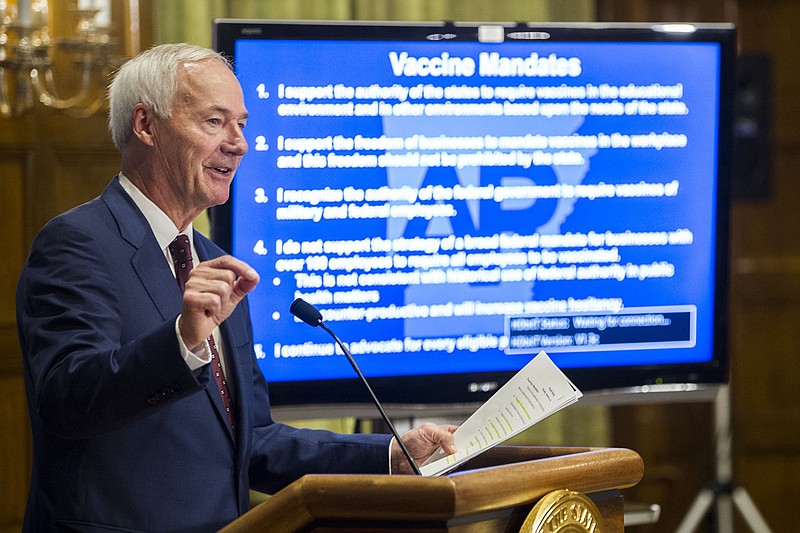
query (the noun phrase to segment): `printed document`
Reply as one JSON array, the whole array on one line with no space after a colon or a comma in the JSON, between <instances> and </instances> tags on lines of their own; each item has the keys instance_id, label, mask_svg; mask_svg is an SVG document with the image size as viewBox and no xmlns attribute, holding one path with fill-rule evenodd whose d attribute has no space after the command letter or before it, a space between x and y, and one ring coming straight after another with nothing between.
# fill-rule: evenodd
<instances>
[{"instance_id":1,"label":"printed document","mask_svg":"<svg viewBox=\"0 0 800 533\"><path fill-rule=\"evenodd\" d=\"M574 403L583 395L552 361L545 352L541 351L524 367L491 397L456 430L454 437L457 450L454 454L448 455L440 449L429 458L420 468L422 476L437 476L448 472L475 456L521 432L563 408Z\"/></svg>"}]
</instances>

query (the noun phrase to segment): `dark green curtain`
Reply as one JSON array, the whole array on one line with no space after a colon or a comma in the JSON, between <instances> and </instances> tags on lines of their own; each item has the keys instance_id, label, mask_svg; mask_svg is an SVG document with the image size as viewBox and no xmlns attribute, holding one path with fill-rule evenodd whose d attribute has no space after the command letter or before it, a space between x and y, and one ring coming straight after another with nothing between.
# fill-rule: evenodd
<instances>
[{"instance_id":1,"label":"dark green curtain","mask_svg":"<svg viewBox=\"0 0 800 533\"><path fill-rule=\"evenodd\" d=\"M190 42L208 47L211 42L211 20L215 18L282 19L295 20L322 20L459 21L587 22L595 20L595 0L344 0L163 0L155 3L153 23L157 42Z\"/></svg>"}]
</instances>

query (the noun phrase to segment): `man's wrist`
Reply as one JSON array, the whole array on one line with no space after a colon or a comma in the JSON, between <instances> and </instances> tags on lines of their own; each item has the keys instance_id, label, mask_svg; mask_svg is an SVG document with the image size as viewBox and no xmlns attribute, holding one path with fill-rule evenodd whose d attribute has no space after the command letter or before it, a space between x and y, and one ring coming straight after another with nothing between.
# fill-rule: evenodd
<instances>
[{"instance_id":1,"label":"man's wrist","mask_svg":"<svg viewBox=\"0 0 800 533\"><path fill-rule=\"evenodd\" d=\"M203 341L194 349L189 348L184 341L180 331L180 325L181 315L179 315L175 322L175 330L182 357L191 370L196 370L211 362L211 353L207 342Z\"/></svg>"}]
</instances>

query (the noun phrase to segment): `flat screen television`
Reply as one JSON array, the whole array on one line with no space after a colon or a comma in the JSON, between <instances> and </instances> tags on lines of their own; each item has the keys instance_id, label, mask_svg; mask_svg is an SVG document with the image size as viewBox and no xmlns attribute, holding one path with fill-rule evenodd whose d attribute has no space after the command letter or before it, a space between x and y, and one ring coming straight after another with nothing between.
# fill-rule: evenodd
<instances>
[{"instance_id":1,"label":"flat screen television","mask_svg":"<svg viewBox=\"0 0 800 533\"><path fill-rule=\"evenodd\" d=\"M293 299L300 297L321 310L325 323L343 339L387 408L470 405L483 401L542 349L585 392L723 383L726 379L728 221L735 49L735 31L731 25L359 23L216 20L213 46L232 60L250 115L245 131L249 147L233 183L230 201L211 212L213 239L259 271L263 281L250 296L256 353L276 406L359 404L370 401L347 361L324 331L308 328L288 312Z\"/></svg>"}]
</instances>

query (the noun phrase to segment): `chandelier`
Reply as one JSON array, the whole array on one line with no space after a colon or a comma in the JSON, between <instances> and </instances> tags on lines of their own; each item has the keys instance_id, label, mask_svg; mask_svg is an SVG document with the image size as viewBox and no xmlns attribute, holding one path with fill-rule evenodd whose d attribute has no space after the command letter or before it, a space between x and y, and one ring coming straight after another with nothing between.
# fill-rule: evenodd
<instances>
[{"instance_id":1,"label":"chandelier","mask_svg":"<svg viewBox=\"0 0 800 533\"><path fill-rule=\"evenodd\" d=\"M5 118L19 116L32 111L37 102L49 108L60 110L77 117L89 117L105 107L105 89L110 73L122 63L110 35L110 0L73 0L69 10L78 21L74 37L51 39L48 23L48 0L17 0L16 6L7 4L7 0L0 0L0 115ZM67 97L60 95L54 75L54 59L57 53L65 53L77 70L72 76L81 80L68 82L73 88Z\"/></svg>"}]
</instances>

